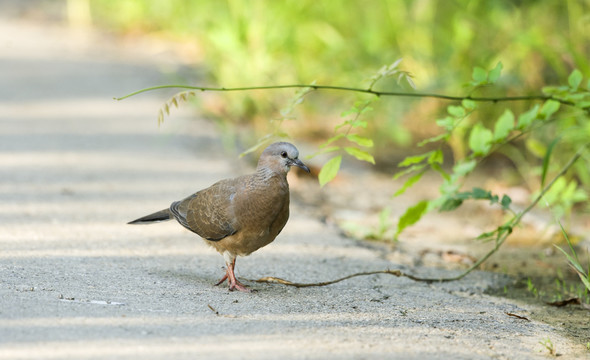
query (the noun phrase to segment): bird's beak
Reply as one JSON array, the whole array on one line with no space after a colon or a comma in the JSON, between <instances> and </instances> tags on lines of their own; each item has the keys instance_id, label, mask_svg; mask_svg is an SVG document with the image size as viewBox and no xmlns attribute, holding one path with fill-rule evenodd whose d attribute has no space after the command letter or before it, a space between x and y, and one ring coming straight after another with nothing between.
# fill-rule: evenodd
<instances>
[{"instance_id":1,"label":"bird's beak","mask_svg":"<svg viewBox=\"0 0 590 360\"><path fill-rule=\"evenodd\" d=\"M309 173L310 173L310 169L300 160L299 159L295 159L291 161L291 165L294 165L304 170Z\"/></svg>"}]
</instances>

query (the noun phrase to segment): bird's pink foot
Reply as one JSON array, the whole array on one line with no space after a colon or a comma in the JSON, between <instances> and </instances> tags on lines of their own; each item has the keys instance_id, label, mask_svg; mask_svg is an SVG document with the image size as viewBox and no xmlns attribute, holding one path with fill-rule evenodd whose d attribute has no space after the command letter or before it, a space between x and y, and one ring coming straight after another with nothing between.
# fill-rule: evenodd
<instances>
[{"instance_id":1,"label":"bird's pink foot","mask_svg":"<svg viewBox=\"0 0 590 360\"><path fill-rule=\"evenodd\" d=\"M231 291L236 290L249 293L255 291L247 287L235 279L234 278L235 282L232 283L230 280L229 290Z\"/></svg>"},{"instance_id":2,"label":"bird's pink foot","mask_svg":"<svg viewBox=\"0 0 590 360\"><path fill-rule=\"evenodd\" d=\"M228 280L229 286L230 291L236 290L244 292L252 292L255 290L250 289L236 279L234 270L235 266L235 259L232 263L227 266L226 274L222 278L216 285L217 286Z\"/></svg>"}]
</instances>

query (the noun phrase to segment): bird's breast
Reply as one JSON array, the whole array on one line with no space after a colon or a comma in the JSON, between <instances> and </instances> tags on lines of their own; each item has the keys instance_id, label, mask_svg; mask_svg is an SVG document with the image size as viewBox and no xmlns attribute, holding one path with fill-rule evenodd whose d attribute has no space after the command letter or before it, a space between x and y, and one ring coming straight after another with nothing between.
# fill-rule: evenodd
<instances>
[{"instance_id":1,"label":"bird's breast","mask_svg":"<svg viewBox=\"0 0 590 360\"><path fill-rule=\"evenodd\" d=\"M236 192L232 202L234 208L239 230L234 240L236 248L240 248L239 254L248 254L268 244L274 240L286 223L289 215L289 192L288 185L278 179L271 178L264 182L256 182L257 186L253 186L247 187Z\"/></svg>"}]
</instances>

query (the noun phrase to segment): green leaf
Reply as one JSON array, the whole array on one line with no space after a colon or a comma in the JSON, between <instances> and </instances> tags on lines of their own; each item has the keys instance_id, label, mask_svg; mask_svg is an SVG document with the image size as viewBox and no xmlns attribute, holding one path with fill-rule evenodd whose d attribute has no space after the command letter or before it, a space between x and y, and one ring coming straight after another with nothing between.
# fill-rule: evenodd
<instances>
[{"instance_id":1,"label":"green leaf","mask_svg":"<svg viewBox=\"0 0 590 360\"><path fill-rule=\"evenodd\" d=\"M430 163L430 167L435 171L439 173L445 180L449 181L450 179L450 177L438 163Z\"/></svg>"},{"instance_id":2,"label":"green leaf","mask_svg":"<svg viewBox=\"0 0 590 360\"><path fill-rule=\"evenodd\" d=\"M472 77L475 83L479 85L480 84L485 84L487 81L487 71L480 67L474 67L472 74Z\"/></svg>"},{"instance_id":3,"label":"green leaf","mask_svg":"<svg viewBox=\"0 0 590 360\"><path fill-rule=\"evenodd\" d=\"M571 200L573 203L577 203L584 202L588 200L588 196L584 189L579 188L578 187L572 195Z\"/></svg>"},{"instance_id":4,"label":"green leaf","mask_svg":"<svg viewBox=\"0 0 590 360\"><path fill-rule=\"evenodd\" d=\"M476 161L474 160L470 160L466 161L462 161L456 164L453 168L453 172L459 176L463 176L469 173L474 169L476 165Z\"/></svg>"},{"instance_id":5,"label":"green leaf","mask_svg":"<svg viewBox=\"0 0 590 360\"><path fill-rule=\"evenodd\" d=\"M442 151L443 150L438 149L434 151L433 151L428 158L428 163L431 164L437 163L438 164L443 164L444 160L444 155Z\"/></svg>"},{"instance_id":6,"label":"green leaf","mask_svg":"<svg viewBox=\"0 0 590 360\"><path fill-rule=\"evenodd\" d=\"M455 125L455 119L449 116L446 117L442 119L438 119L434 122L439 126L442 127L446 130L449 131L453 129Z\"/></svg>"},{"instance_id":7,"label":"green leaf","mask_svg":"<svg viewBox=\"0 0 590 360\"><path fill-rule=\"evenodd\" d=\"M545 154L543 158L542 170L541 181L541 188L544 188L544 186L548 169L550 157L554 147L556 144L560 139L561 138L555 138L549 145Z\"/></svg>"},{"instance_id":8,"label":"green leaf","mask_svg":"<svg viewBox=\"0 0 590 360\"><path fill-rule=\"evenodd\" d=\"M426 167L426 164L421 164L417 165L414 165L404 170L397 173L393 176L393 180L395 180L399 178L412 172L421 170Z\"/></svg>"},{"instance_id":9,"label":"green leaf","mask_svg":"<svg viewBox=\"0 0 590 360\"><path fill-rule=\"evenodd\" d=\"M455 106L451 105L447 107L447 112L451 115L458 118L461 118L465 116L465 109L461 106Z\"/></svg>"},{"instance_id":10,"label":"green leaf","mask_svg":"<svg viewBox=\"0 0 590 360\"><path fill-rule=\"evenodd\" d=\"M497 239L501 238L500 237L506 233L511 234L513 231L513 227L509 225L510 221L509 222L505 224L498 227Z\"/></svg>"},{"instance_id":11,"label":"green leaf","mask_svg":"<svg viewBox=\"0 0 590 360\"><path fill-rule=\"evenodd\" d=\"M353 107L348 110L343 111L340 115L342 117L347 117L347 116L359 114L359 109L355 107Z\"/></svg>"},{"instance_id":12,"label":"green leaf","mask_svg":"<svg viewBox=\"0 0 590 360\"><path fill-rule=\"evenodd\" d=\"M329 182L334 179L338 172L340 168L342 158L341 154L332 158L324 164L318 176L320 185L322 187Z\"/></svg>"},{"instance_id":13,"label":"green leaf","mask_svg":"<svg viewBox=\"0 0 590 360\"><path fill-rule=\"evenodd\" d=\"M506 139L507 137L514 128L515 119L514 115L510 109L506 109L505 111L496 122L494 130L494 142L500 142Z\"/></svg>"},{"instance_id":14,"label":"green leaf","mask_svg":"<svg viewBox=\"0 0 590 360\"><path fill-rule=\"evenodd\" d=\"M404 58L400 58L396 60L391 64L389 65L388 70L391 71L395 69L397 69L398 65L400 64L403 59Z\"/></svg>"},{"instance_id":15,"label":"green leaf","mask_svg":"<svg viewBox=\"0 0 590 360\"><path fill-rule=\"evenodd\" d=\"M378 234L378 238L383 238L384 234L391 228L391 223L389 219L391 214L391 209L387 207L385 207L380 211L379 216L379 224L376 233L377 236Z\"/></svg>"},{"instance_id":16,"label":"green leaf","mask_svg":"<svg viewBox=\"0 0 590 360\"><path fill-rule=\"evenodd\" d=\"M474 199L490 199L491 201L492 197L491 192L480 188L474 187L476 188L473 188L471 193L466 193L468 196Z\"/></svg>"},{"instance_id":17,"label":"green leaf","mask_svg":"<svg viewBox=\"0 0 590 360\"><path fill-rule=\"evenodd\" d=\"M359 127L366 128L368 123L364 120L361 120L357 118L353 118L345 121L335 126L334 129L336 131L341 128L346 126L355 127ZM344 136L344 133L340 135Z\"/></svg>"},{"instance_id":18,"label":"green leaf","mask_svg":"<svg viewBox=\"0 0 590 360\"><path fill-rule=\"evenodd\" d=\"M349 154L353 156L359 160L368 162L374 164L375 164L375 161L373 156L367 152L363 150L353 147L345 147L344 150Z\"/></svg>"},{"instance_id":19,"label":"green leaf","mask_svg":"<svg viewBox=\"0 0 590 360\"><path fill-rule=\"evenodd\" d=\"M583 268L582 268L580 263L578 262L570 255L564 250L560 247L554 244L554 246L558 249L567 257L568 261L577 272L582 272L583 274Z\"/></svg>"},{"instance_id":20,"label":"green leaf","mask_svg":"<svg viewBox=\"0 0 590 360\"><path fill-rule=\"evenodd\" d=\"M462 101L462 105L465 109L469 110L473 110L477 107L477 103L475 101L468 99L463 99Z\"/></svg>"},{"instance_id":21,"label":"green leaf","mask_svg":"<svg viewBox=\"0 0 590 360\"><path fill-rule=\"evenodd\" d=\"M572 89L572 90L576 91L581 83L583 76L579 69L574 69L568 78L568 83Z\"/></svg>"},{"instance_id":22,"label":"green leaf","mask_svg":"<svg viewBox=\"0 0 590 360\"><path fill-rule=\"evenodd\" d=\"M508 210L509 209L512 202L511 198L508 196L504 194L500 202L501 205L504 210Z\"/></svg>"},{"instance_id":23,"label":"green leaf","mask_svg":"<svg viewBox=\"0 0 590 360\"><path fill-rule=\"evenodd\" d=\"M334 142L340 139L345 137L345 135L343 134L338 134L330 138L324 143L319 146L321 148L325 147Z\"/></svg>"},{"instance_id":24,"label":"green leaf","mask_svg":"<svg viewBox=\"0 0 590 360\"><path fill-rule=\"evenodd\" d=\"M563 97L569 94L571 90L569 86L547 86L542 88L542 92L547 95L551 95L559 97Z\"/></svg>"},{"instance_id":25,"label":"green leaf","mask_svg":"<svg viewBox=\"0 0 590 360\"><path fill-rule=\"evenodd\" d=\"M447 140L450 135L449 133L448 133L445 133L423 140L416 145L419 147L421 147L429 143L436 142L443 139Z\"/></svg>"},{"instance_id":26,"label":"green leaf","mask_svg":"<svg viewBox=\"0 0 590 360\"><path fill-rule=\"evenodd\" d=\"M582 92L578 93L570 93L566 94L563 98L563 100L574 102L578 102L584 99L589 94L586 92L582 93Z\"/></svg>"},{"instance_id":27,"label":"green leaf","mask_svg":"<svg viewBox=\"0 0 590 360\"><path fill-rule=\"evenodd\" d=\"M479 235L476 239L481 240L490 240L494 238L497 240L505 234L508 233L508 234L512 233L513 230L511 226L504 224L492 231L483 233Z\"/></svg>"},{"instance_id":28,"label":"green leaf","mask_svg":"<svg viewBox=\"0 0 590 360\"><path fill-rule=\"evenodd\" d=\"M471 192L461 192L447 198L443 203L439 209L440 212L446 211L450 211L455 209L461 205L464 201L469 199L480 200L489 200L493 204L498 203L500 198L496 195L492 195L491 191L475 187L474 187ZM504 196L501 201L504 208L508 208L511 202L511 199L505 195Z\"/></svg>"},{"instance_id":29,"label":"green leaf","mask_svg":"<svg viewBox=\"0 0 590 360\"><path fill-rule=\"evenodd\" d=\"M500 62L498 62L495 68L489 71L488 78L488 82L491 84L495 83L498 79L500 76L501 71L503 67L502 63Z\"/></svg>"},{"instance_id":30,"label":"green leaf","mask_svg":"<svg viewBox=\"0 0 590 360\"><path fill-rule=\"evenodd\" d=\"M158 118L157 123L158 121L158 126L162 123L164 122L164 115L162 109L160 109L158 114Z\"/></svg>"},{"instance_id":31,"label":"green leaf","mask_svg":"<svg viewBox=\"0 0 590 360\"><path fill-rule=\"evenodd\" d=\"M572 199L577 187L577 182L574 180L569 182L560 197L561 197L562 202L571 202Z\"/></svg>"},{"instance_id":32,"label":"green leaf","mask_svg":"<svg viewBox=\"0 0 590 360\"><path fill-rule=\"evenodd\" d=\"M498 231L498 229L488 232L485 232L479 235L476 239L479 240L489 239L495 236Z\"/></svg>"},{"instance_id":33,"label":"green leaf","mask_svg":"<svg viewBox=\"0 0 590 360\"><path fill-rule=\"evenodd\" d=\"M590 291L590 280L589 276L583 275L583 273L579 273L578 271L578 274L581 280L587 289ZM589 272L590 274L590 271L588 271Z\"/></svg>"},{"instance_id":34,"label":"green leaf","mask_svg":"<svg viewBox=\"0 0 590 360\"><path fill-rule=\"evenodd\" d=\"M369 106L364 107L362 110L361 110L359 114L361 115L367 112L369 112L373 110L373 108Z\"/></svg>"},{"instance_id":35,"label":"green leaf","mask_svg":"<svg viewBox=\"0 0 590 360\"><path fill-rule=\"evenodd\" d=\"M424 215L428 208L429 201L421 201L414 206L407 209L405 213L400 217L397 227L397 230L395 236L396 238L405 228L414 224Z\"/></svg>"},{"instance_id":36,"label":"green leaf","mask_svg":"<svg viewBox=\"0 0 590 360\"><path fill-rule=\"evenodd\" d=\"M449 194L453 194L457 192L460 186L456 183L457 179L455 175L453 174L452 176L447 179L445 179L441 185L440 184L439 191L444 195L449 196ZM442 197L438 199L443 199Z\"/></svg>"},{"instance_id":37,"label":"green leaf","mask_svg":"<svg viewBox=\"0 0 590 360\"><path fill-rule=\"evenodd\" d=\"M455 197L462 200L473 199L491 199L492 197L491 192L485 190L480 188L473 188L471 192L462 192L455 195Z\"/></svg>"},{"instance_id":38,"label":"green leaf","mask_svg":"<svg viewBox=\"0 0 590 360\"><path fill-rule=\"evenodd\" d=\"M327 153L336 151L340 149L340 147L338 146L328 146L330 147L325 147L319 151L313 154L309 155L308 155L304 158L309 159L310 159L319 155Z\"/></svg>"},{"instance_id":39,"label":"green leaf","mask_svg":"<svg viewBox=\"0 0 590 360\"><path fill-rule=\"evenodd\" d=\"M527 111L521 114L518 118L517 125L516 124L517 129L521 130L529 127L533 121L537 118L539 107L538 103L534 107Z\"/></svg>"},{"instance_id":40,"label":"green leaf","mask_svg":"<svg viewBox=\"0 0 590 360\"><path fill-rule=\"evenodd\" d=\"M398 167L404 167L422 162L426 157L430 156L432 152L428 152L423 154L412 156L405 157L403 161L398 164Z\"/></svg>"},{"instance_id":41,"label":"green leaf","mask_svg":"<svg viewBox=\"0 0 590 360\"><path fill-rule=\"evenodd\" d=\"M558 220L559 225L562 233L563 234L573 255L576 263L579 264L580 262L578 258L572 243L570 239L561 222L561 221ZM578 265L579 271L583 271L583 270L580 265Z\"/></svg>"},{"instance_id":42,"label":"green leaf","mask_svg":"<svg viewBox=\"0 0 590 360\"><path fill-rule=\"evenodd\" d=\"M544 158L547 152L547 149L545 145L541 142L533 138L530 138L525 141L525 145L527 149L531 153L538 158Z\"/></svg>"},{"instance_id":43,"label":"green leaf","mask_svg":"<svg viewBox=\"0 0 590 360\"><path fill-rule=\"evenodd\" d=\"M414 175L406 180L406 181L400 189L394 193L393 197L396 197L404 193L408 188L412 186L417 182L418 182L425 172L423 171Z\"/></svg>"},{"instance_id":44,"label":"green leaf","mask_svg":"<svg viewBox=\"0 0 590 360\"><path fill-rule=\"evenodd\" d=\"M478 123L473 128L470 134L469 141L469 147L473 152L475 156L481 156L486 155L490 151L491 147L491 142L493 138L493 135L491 131L483 126L482 124Z\"/></svg>"},{"instance_id":45,"label":"green leaf","mask_svg":"<svg viewBox=\"0 0 590 360\"><path fill-rule=\"evenodd\" d=\"M455 210L457 208L462 205L463 201L464 200L457 198L453 197L448 199L440 206L439 211L439 212L443 212Z\"/></svg>"},{"instance_id":46,"label":"green leaf","mask_svg":"<svg viewBox=\"0 0 590 360\"><path fill-rule=\"evenodd\" d=\"M366 128L368 124L368 122L364 120L361 120L357 119L350 123L354 127L359 127Z\"/></svg>"},{"instance_id":47,"label":"green leaf","mask_svg":"<svg viewBox=\"0 0 590 360\"><path fill-rule=\"evenodd\" d=\"M366 147L373 147L374 145L373 140L368 138L364 137L354 134L351 134L346 136L347 139L361 146Z\"/></svg>"},{"instance_id":48,"label":"green leaf","mask_svg":"<svg viewBox=\"0 0 590 360\"><path fill-rule=\"evenodd\" d=\"M545 193L544 200L547 204L552 205L557 201L561 199L561 195L564 191L567 185L567 180L563 177L559 177L553 184L547 192Z\"/></svg>"},{"instance_id":49,"label":"green leaf","mask_svg":"<svg viewBox=\"0 0 590 360\"><path fill-rule=\"evenodd\" d=\"M539 113L544 119L547 119L560 108L560 104L558 101L552 100L547 100L543 105L540 110Z\"/></svg>"}]
</instances>

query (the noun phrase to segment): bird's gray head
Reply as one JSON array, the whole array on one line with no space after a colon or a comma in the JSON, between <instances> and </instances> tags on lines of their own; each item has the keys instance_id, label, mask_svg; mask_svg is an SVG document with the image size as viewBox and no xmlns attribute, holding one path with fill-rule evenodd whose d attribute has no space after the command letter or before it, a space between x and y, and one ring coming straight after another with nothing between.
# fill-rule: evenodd
<instances>
[{"instance_id":1,"label":"bird's gray head","mask_svg":"<svg viewBox=\"0 0 590 360\"><path fill-rule=\"evenodd\" d=\"M286 142L277 142L268 146L261 155L258 164L258 168L266 168L278 173L282 173L286 174L289 170L291 166L297 166L309 173L310 169L298 158L299 152L295 146Z\"/></svg>"}]
</instances>

